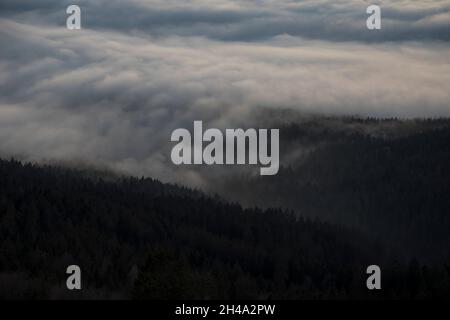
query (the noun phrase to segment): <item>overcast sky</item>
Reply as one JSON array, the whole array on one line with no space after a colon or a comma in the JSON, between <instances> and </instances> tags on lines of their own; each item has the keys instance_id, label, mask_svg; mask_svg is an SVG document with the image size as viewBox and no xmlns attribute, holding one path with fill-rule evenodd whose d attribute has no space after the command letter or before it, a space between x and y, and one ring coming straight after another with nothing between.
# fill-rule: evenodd
<instances>
[{"instance_id":1,"label":"overcast sky","mask_svg":"<svg viewBox=\"0 0 450 320\"><path fill-rule=\"evenodd\" d=\"M248 126L260 108L290 108L305 112L333 115L420 117L450 116L450 0L433 1L281 0L145 0L88 0L0 0L0 152L4 155L20 155L29 159L86 160L108 164L129 173L149 175L168 181L175 181L170 166L170 131L180 127L191 128L193 120L203 120L207 127ZM77 3L82 9L82 30L70 31L65 28L66 6ZM366 7L370 4L380 4L382 9L382 31L366 30Z\"/></svg>"}]
</instances>

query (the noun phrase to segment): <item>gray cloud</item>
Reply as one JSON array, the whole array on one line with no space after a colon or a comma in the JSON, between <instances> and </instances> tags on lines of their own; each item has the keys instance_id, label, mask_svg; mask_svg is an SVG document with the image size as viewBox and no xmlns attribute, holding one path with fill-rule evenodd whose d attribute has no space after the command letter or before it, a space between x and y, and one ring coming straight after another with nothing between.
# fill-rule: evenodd
<instances>
[{"instance_id":1,"label":"gray cloud","mask_svg":"<svg viewBox=\"0 0 450 320\"><path fill-rule=\"evenodd\" d=\"M76 2L82 7L84 25L89 28L105 29L123 32L140 32L154 37L179 36L199 36L222 41L251 41L266 40L276 36L288 35L312 39L335 41L357 41L374 42L416 40L433 40L450 41L450 2L446 0L424 1L400 0L396 1L328 0L286 0L282 1L264 0L242 0L238 1L220 0L211 1L199 0L180 1L176 0L154 0L150 1L138 0L129 1L109 0L80 0ZM23 21L46 24L63 25L65 20L65 8L74 1L62 0L3 0L0 6L0 11L5 16L12 16ZM367 32L365 25L366 15L365 10L368 4L378 3L382 6L383 30L376 32Z\"/></svg>"},{"instance_id":2,"label":"gray cloud","mask_svg":"<svg viewBox=\"0 0 450 320\"><path fill-rule=\"evenodd\" d=\"M369 32L351 34L360 22L346 17L362 14L349 9L366 4L360 1L221 1L108 1L110 7L101 14L95 10L103 2L80 1L86 5L88 18L82 31L69 31L64 28L65 8L61 2L48 1L2 1L0 26L0 76L0 151L36 160L49 159L71 160L76 159L104 164L128 173L148 175L168 181L191 182L202 186L202 174L189 168L177 169L170 165L170 131L180 127L191 128L193 120L203 120L208 127L249 127L255 124L255 115L265 108L288 108L302 112L332 115L390 116L409 117L450 116L450 45L445 41L445 34L439 34L448 13L448 1L425 1L421 7L413 1L392 1L391 18L393 25L399 25L397 36L401 39L408 39L399 32L409 24L422 31L422 36L412 41L367 43ZM332 22L323 19L335 11ZM407 10L400 14L402 5Z\"/></svg>"}]
</instances>

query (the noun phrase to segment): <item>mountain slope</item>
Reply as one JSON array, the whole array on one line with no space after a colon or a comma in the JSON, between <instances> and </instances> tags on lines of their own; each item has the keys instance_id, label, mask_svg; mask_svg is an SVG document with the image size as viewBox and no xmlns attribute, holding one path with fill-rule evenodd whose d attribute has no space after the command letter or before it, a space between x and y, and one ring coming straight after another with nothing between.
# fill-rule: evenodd
<instances>
[{"instance_id":1,"label":"mountain slope","mask_svg":"<svg viewBox=\"0 0 450 320\"><path fill-rule=\"evenodd\" d=\"M62 168L40 167L11 160L0 162L0 294L2 298L157 298L162 299L185 298L259 298L347 298L449 296L449 271L441 266L422 267L416 262L406 265L393 261L383 249L355 231L325 223L309 221L279 210L242 209L238 204L227 203L175 186L168 186L153 180L128 178L105 182L100 178L87 177L79 172ZM383 270L383 294L370 292L365 287L366 269L369 264L379 264ZM73 263L82 268L83 290L71 293L65 288L66 268Z\"/></svg>"},{"instance_id":2,"label":"mountain slope","mask_svg":"<svg viewBox=\"0 0 450 320\"><path fill-rule=\"evenodd\" d=\"M307 126L292 125L279 132L284 133L282 146L289 150L306 150L302 156L293 157L289 165L282 168L277 176L265 178L255 177L242 177L238 179L229 179L223 188L229 198L246 204L264 207L283 207L292 209L302 215L357 228L371 237L379 240L389 246L395 246L408 257L414 257L424 260L440 261L449 259L450 247L450 151L450 126L448 121L441 120L420 122L415 130L412 123L391 120L384 123L380 120L381 126L390 126L389 132L366 126L366 130L354 129L359 123L350 123L351 129L327 127L327 123Z\"/></svg>"}]
</instances>

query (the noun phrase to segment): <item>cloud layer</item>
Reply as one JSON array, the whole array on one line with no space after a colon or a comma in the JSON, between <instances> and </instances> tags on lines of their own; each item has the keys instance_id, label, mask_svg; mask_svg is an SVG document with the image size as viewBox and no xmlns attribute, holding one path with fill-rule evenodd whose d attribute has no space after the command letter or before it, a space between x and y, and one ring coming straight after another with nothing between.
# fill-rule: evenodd
<instances>
[{"instance_id":1,"label":"cloud layer","mask_svg":"<svg viewBox=\"0 0 450 320\"><path fill-rule=\"evenodd\" d=\"M287 35L309 39L336 41L361 41L372 42L418 40L450 40L450 2L446 0L430 0L420 1L412 0L374 1L352 0L190 0L185 1L175 0L80 0L76 2L83 9L83 22L86 28L92 29L113 30L120 32L138 32L155 37L180 36L199 36L222 41L253 41L266 40L276 36ZM3 0L0 7L3 16L13 16L17 20L29 22L36 24L65 25L65 8L75 2L66 0ZM365 22L367 17L366 9L369 4L378 4L382 6L383 28L378 32L367 32Z\"/></svg>"},{"instance_id":2,"label":"cloud layer","mask_svg":"<svg viewBox=\"0 0 450 320\"><path fill-rule=\"evenodd\" d=\"M450 90L449 1L390 1L383 6L383 31L375 34L365 29L365 8L368 4L363 1L174 1L81 1L83 30L71 31L65 29L65 1L2 1L0 6L0 151L9 154L18 154L33 159L80 159L104 163L133 174L149 175L171 181L190 179L197 183L201 178L190 171L176 172L170 165L170 131L180 127L191 128L193 120L203 120L209 127L251 126L256 115L263 108L291 108L301 112L342 115L420 117L450 116Z\"/></svg>"}]
</instances>

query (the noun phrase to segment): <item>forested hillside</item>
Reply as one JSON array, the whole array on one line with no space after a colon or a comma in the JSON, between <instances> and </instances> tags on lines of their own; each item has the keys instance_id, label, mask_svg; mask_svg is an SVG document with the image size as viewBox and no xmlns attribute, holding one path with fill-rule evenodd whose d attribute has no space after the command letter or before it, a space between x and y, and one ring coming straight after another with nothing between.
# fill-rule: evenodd
<instances>
[{"instance_id":1,"label":"forested hillside","mask_svg":"<svg viewBox=\"0 0 450 320\"><path fill-rule=\"evenodd\" d=\"M369 298L449 296L450 284L449 269L443 265L422 266L416 261L405 263L396 261L395 254L356 231L322 222L313 222L279 210L242 209L240 205L228 203L185 189L163 184L150 179L119 178L115 181L106 181L98 177L90 177L75 170L38 166L3 160L0 164L0 296L5 298L161 298L254 298L265 299L290 298ZM365 270L369 264L379 264L383 270L383 290L381 294L367 291ZM66 269L69 264L78 264L82 269L84 289L76 294L65 289Z\"/></svg>"},{"instance_id":2,"label":"forested hillside","mask_svg":"<svg viewBox=\"0 0 450 320\"><path fill-rule=\"evenodd\" d=\"M301 125L291 124L280 130L283 139L282 146L288 150L304 150L299 156L293 156L277 175L272 177L245 177L229 179L223 188L231 199L251 205L291 208L302 216L316 217L322 220L358 228L370 237L398 250L407 258L415 257L424 261L439 261L448 260L450 252L450 124L448 120L409 121L385 120L349 120L345 123L313 122Z\"/></svg>"}]
</instances>

